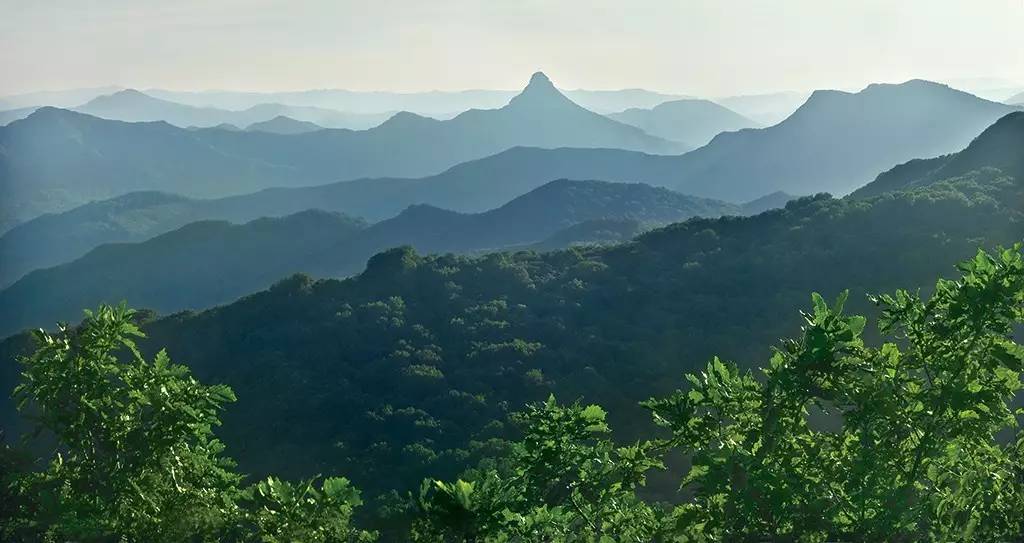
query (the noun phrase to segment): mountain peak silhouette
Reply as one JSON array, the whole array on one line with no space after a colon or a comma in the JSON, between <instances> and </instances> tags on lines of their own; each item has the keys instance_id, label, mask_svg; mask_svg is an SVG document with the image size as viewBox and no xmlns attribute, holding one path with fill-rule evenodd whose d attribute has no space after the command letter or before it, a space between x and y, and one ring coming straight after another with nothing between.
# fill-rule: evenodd
<instances>
[{"instance_id":1,"label":"mountain peak silhouette","mask_svg":"<svg viewBox=\"0 0 1024 543\"><path fill-rule=\"evenodd\" d=\"M568 104L576 105L575 103L561 93L544 73L538 71L532 75L529 82L522 92L516 96L510 101L509 106L520 107L525 105L532 106L556 106Z\"/></svg>"},{"instance_id":2,"label":"mountain peak silhouette","mask_svg":"<svg viewBox=\"0 0 1024 543\"><path fill-rule=\"evenodd\" d=\"M538 86L536 85L551 87L549 88L554 88L554 87L549 78L542 71L538 71L532 74L528 84L528 88L531 86Z\"/></svg>"}]
</instances>

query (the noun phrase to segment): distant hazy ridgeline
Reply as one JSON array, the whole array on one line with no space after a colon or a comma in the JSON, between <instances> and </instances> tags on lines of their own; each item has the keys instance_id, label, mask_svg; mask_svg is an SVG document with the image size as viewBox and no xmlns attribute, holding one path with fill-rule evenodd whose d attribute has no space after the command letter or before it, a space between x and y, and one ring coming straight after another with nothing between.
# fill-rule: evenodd
<instances>
[{"instance_id":1,"label":"distant hazy ridgeline","mask_svg":"<svg viewBox=\"0 0 1024 543\"><path fill-rule=\"evenodd\" d=\"M652 135L684 143L694 148L703 146L720 133L748 128L760 127L761 124L713 102L706 100L684 99L663 103L651 109L633 108L618 113L608 114L610 118L635 126Z\"/></svg>"},{"instance_id":2,"label":"distant hazy ridgeline","mask_svg":"<svg viewBox=\"0 0 1024 543\"><path fill-rule=\"evenodd\" d=\"M102 199L137 190L159 190L193 196L212 197L252 191L271 186L301 186L353 178L386 176L417 177L440 172L458 163L491 155L516 146L614 148L663 153L679 152L682 146L584 109L560 94L543 74L535 74L527 88L499 110L469 110L446 122L401 112L370 131L324 130L289 135L220 129L184 130L163 122L123 123L52 108L43 108L0 129L0 187L6 197L0 208L0 231L45 212L62 211L94 199ZM538 179L536 186L556 178Z\"/></svg>"}]
</instances>

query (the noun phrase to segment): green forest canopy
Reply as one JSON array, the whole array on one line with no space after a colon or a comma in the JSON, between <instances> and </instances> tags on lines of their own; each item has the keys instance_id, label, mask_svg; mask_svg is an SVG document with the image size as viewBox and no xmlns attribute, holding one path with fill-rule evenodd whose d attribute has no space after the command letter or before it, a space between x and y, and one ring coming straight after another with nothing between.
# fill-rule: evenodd
<instances>
[{"instance_id":1,"label":"green forest canopy","mask_svg":"<svg viewBox=\"0 0 1024 543\"><path fill-rule=\"evenodd\" d=\"M866 318L844 314L845 292L831 305L815 293L798 337L776 346L764 368L748 372L715 356L700 373L687 374L688 387L643 402L665 432L623 447L612 442L604 409L595 405L558 405L553 396L513 416L523 433L502 451L454 481L425 480L416 498L409 497L410 532L402 537L416 541L876 541L1017 541L1024 532L1024 437L1010 402L1023 385L1024 347L1012 339L1013 328L1024 323L1024 259L1019 245L990 255L984 252L961 264L957 280L939 280L929 298L903 290L871 300L880 307L879 332L889 340L873 348L863 341ZM379 534L353 527L353 512L361 503L358 492L344 477L289 483L272 476L247 487L211 431L234 394L226 385L204 386L162 352L147 361L132 341L141 335L130 310L105 306L88 315L81 328L37 333L38 350L21 361L25 369L15 396L58 441L58 452L42 466L22 465L12 449L3 449L4 480L0 534L5 540L350 542L374 540ZM650 471L664 469L664 455L683 452L692 459L681 479L681 493L675 503L650 501L638 493ZM829 429L814 420L815 410L840 422Z\"/></svg>"}]
</instances>

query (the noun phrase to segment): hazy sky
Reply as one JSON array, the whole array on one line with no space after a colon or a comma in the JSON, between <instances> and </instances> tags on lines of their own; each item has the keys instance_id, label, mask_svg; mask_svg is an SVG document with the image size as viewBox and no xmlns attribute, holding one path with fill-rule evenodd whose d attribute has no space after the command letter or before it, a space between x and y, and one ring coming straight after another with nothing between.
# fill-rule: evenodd
<instances>
[{"instance_id":1,"label":"hazy sky","mask_svg":"<svg viewBox=\"0 0 1024 543\"><path fill-rule=\"evenodd\" d=\"M0 0L0 94L114 84L141 88L271 90L314 88L409 90L521 87L533 71L541 68L562 88L615 88L634 87L709 96L787 89L855 88L872 81L897 81L914 78L1000 77L1024 83L1024 0L357 0L124 0Z\"/></svg>"}]
</instances>

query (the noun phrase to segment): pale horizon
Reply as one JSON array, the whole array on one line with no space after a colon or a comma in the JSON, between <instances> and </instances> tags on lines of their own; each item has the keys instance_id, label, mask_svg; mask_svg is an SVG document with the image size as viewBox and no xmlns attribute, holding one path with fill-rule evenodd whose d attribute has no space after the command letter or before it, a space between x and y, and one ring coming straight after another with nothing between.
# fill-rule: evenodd
<instances>
[{"instance_id":1,"label":"pale horizon","mask_svg":"<svg viewBox=\"0 0 1024 543\"><path fill-rule=\"evenodd\" d=\"M120 0L32 5L3 0L0 7L6 16L0 22L0 95L112 86L143 90L282 92L317 89L404 92L520 89L534 71L544 71L559 88L597 90L645 89L664 93L708 97L828 89L857 90L871 83L924 79L942 82L970 79L1002 79L1009 86L1024 85L1024 54L1019 47L1019 28L1024 27L1024 4L1018 0L984 0L974 3L914 0L897 4L876 0L847 5L800 0L784 2L679 2L659 0L636 5L610 1L496 4L457 0L421 5L395 1L377 3L267 0L206 3L191 1L169 5L138 5Z\"/></svg>"}]
</instances>

